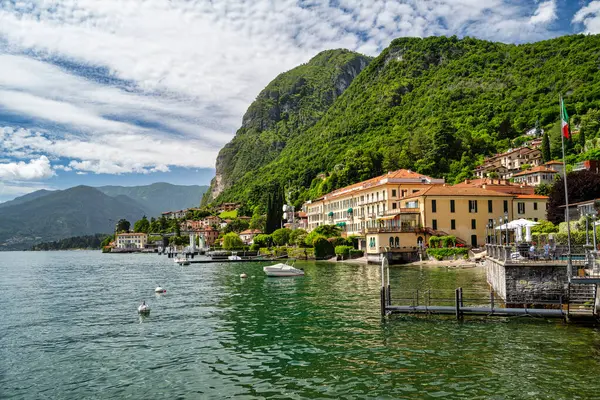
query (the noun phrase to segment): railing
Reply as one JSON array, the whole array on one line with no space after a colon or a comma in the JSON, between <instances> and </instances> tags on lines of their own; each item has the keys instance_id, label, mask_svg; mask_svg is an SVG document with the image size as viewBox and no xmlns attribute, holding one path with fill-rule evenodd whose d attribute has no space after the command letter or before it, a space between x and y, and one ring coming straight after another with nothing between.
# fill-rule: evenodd
<instances>
[{"instance_id":1,"label":"railing","mask_svg":"<svg viewBox=\"0 0 600 400\"><path fill-rule=\"evenodd\" d=\"M559 245L554 248L547 249L536 247L532 250L527 244L519 246L511 245L491 245L486 245L487 257L509 264L525 265L526 264L536 265L545 264L568 265L569 259L572 266L571 276L579 280L588 279L600 280L600 263L598 251L594 251L585 246L572 246L570 256L567 245Z\"/></svg>"},{"instance_id":2,"label":"railing","mask_svg":"<svg viewBox=\"0 0 600 400\"><path fill-rule=\"evenodd\" d=\"M367 230L368 233L391 233L412 232L417 232L419 228L414 227L410 226L387 226L383 227L368 227Z\"/></svg>"}]
</instances>

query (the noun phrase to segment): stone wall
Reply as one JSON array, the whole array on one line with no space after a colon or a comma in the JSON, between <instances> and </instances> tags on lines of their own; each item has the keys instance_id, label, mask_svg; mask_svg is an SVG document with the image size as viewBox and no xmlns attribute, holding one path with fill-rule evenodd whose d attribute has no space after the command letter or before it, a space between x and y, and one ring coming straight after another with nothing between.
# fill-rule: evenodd
<instances>
[{"instance_id":1,"label":"stone wall","mask_svg":"<svg viewBox=\"0 0 600 400\"><path fill-rule=\"evenodd\" d=\"M488 258L485 262L488 282L492 287L496 293L508 303L519 303L539 301L558 301L562 293L564 297L567 293L568 282L566 265L546 264L511 264L505 265L501 262Z\"/></svg>"}]
</instances>

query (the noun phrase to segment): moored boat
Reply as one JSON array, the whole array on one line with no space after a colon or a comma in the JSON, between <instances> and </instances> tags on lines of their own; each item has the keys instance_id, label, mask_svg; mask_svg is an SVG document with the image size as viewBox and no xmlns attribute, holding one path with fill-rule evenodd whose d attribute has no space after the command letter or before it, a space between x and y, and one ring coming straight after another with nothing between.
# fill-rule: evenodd
<instances>
[{"instance_id":1,"label":"moored boat","mask_svg":"<svg viewBox=\"0 0 600 400\"><path fill-rule=\"evenodd\" d=\"M180 258L182 257L174 259L174 262L180 265L190 265L190 261L186 258Z\"/></svg>"},{"instance_id":2,"label":"moored boat","mask_svg":"<svg viewBox=\"0 0 600 400\"><path fill-rule=\"evenodd\" d=\"M296 268L291 265L286 264L282 263L277 264L263 267L263 270L267 276L277 277L300 276L304 276L304 270Z\"/></svg>"}]
</instances>

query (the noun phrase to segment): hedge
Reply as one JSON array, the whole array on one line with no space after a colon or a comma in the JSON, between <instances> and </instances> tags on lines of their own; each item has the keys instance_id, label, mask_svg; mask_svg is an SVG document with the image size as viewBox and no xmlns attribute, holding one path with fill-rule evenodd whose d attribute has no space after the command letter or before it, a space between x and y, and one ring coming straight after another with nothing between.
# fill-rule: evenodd
<instances>
[{"instance_id":1,"label":"hedge","mask_svg":"<svg viewBox=\"0 0 600 400\"><path fill-rule=\"evenodd\" d=\"M350 257L352 258L356 258L363 257L364 253L364 251L363 250L351 249L350 252Z\"/></svg>"},{"instance_id":2,"label":"hedge","mask_svg":"<svg viewBox=\"0 0 600 400\"><path fill-rule=\"evenodd\" d=\"M350 251L354 249L353 248L352 246L343 245L339 245L335 247L335 254L341 256L345 258L349 258L350 256Z\"/></svg>"},{"instance_id":3,"label":"hedge","mask_svg":"<svg viewBox=\"0 0 600 400\"><path fill-rule=\"evenodd\" d=\"M317 259L324 259L332 257L335 253L335 250L331 243L323 236L320 236L315 239L314 244L314 254Z\"/></svg>"},{"instance_id":4,"label":"hedge","mask_svg":"<svg viewBox=\"0 0 600 400\"><path fill-rule=\"evenodd\" d=\"M447 257L461 256L466 258L468 254L468 249L464 248L431 248L427 249L427 255L432 257L439 261Z\"/></svg>"}]
</instances>

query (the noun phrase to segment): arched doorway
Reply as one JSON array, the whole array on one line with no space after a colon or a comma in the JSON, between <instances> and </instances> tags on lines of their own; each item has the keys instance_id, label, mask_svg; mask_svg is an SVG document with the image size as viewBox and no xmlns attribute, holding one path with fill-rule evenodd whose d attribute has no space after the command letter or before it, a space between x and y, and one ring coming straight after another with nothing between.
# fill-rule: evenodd
<instances>
[{"instance_id":1,"label":"arched doorway","mask_svg":"<svg viewBox=\"0 0 600 400\"><path fill-rule=\"evenodd\" d=\"M423 247L423 237L421 236L420 235L417 239L417 243L418 247Z\"/></svg>"}]
</instances>

